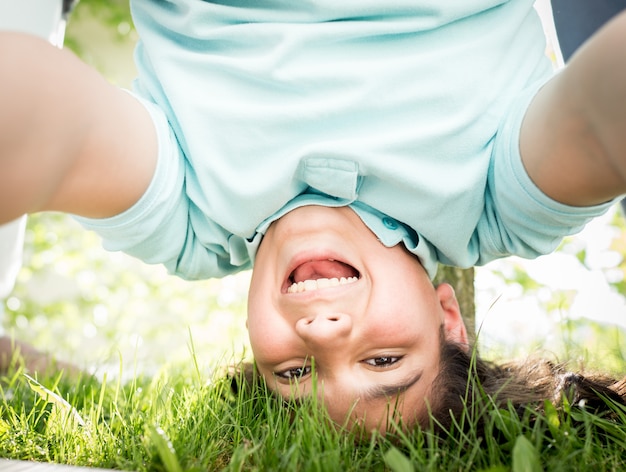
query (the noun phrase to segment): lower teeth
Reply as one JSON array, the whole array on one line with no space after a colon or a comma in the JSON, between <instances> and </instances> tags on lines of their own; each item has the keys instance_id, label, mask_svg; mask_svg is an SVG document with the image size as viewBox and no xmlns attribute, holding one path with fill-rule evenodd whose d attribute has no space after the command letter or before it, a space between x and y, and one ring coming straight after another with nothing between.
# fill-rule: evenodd
<instances>
[{"instance_id":1,"label":"lower teeth","mask_svg":"<svg viewBox=\"0 0 626 472\"><path fill-rule=\"evenodd\" d=\"M357 277L344 277L340 278L322 278L314 280L307 280L294 283L288 287L287 292L290 293L298 293L315 290L323 288L349 284L358 281Z\"/></svg>"}]
</instances>

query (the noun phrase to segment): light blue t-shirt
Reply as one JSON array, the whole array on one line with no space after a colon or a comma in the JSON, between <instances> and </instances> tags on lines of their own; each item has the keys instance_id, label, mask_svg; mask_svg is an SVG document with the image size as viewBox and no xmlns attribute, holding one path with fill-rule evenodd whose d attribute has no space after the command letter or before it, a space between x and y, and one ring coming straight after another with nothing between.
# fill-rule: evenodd
<instances>
[{"instance_id":1,"label":"light blue t-shirt","mask_svg":"<svg viewBox=\"0 0 626 472\"><path fill-rule=\"evenodd\" d=\"M558 204L541 193L526 175L518 151L519 128L529 101L552 74L540 21L532 7L534 0L282 0L232 0L216 3L199 0L135 0L130 2L141 40L135 53L139 74L134 91L152 114L159 137L159 158L156 174L147 192L135 206L120 215L102 220L79 220L102 235L108 249L125 251L151 263L164 263L171 272L190 279L218 277L249 267L268 224L288 211L304 204L350 205L383 243L390 246L403 241L434 277L437 262L465 267L513 254L529 258L552 251L564 235L576 232L592 217L604 212L609 205L580 209Z\"/></svg>"}]
</instances>

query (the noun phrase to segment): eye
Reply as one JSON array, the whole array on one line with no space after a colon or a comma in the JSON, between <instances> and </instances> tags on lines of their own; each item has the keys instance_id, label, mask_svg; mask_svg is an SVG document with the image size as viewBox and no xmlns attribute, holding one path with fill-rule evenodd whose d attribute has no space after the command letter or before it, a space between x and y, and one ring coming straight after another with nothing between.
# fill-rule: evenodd
<instances>
[{"instance_id":1,"label":"eye","mask_svg":"<svg viewBox=\"0 0 626 472\"><path fill-rule=\"evenodd\" d=\"M402 357L384 356L376 357L364 360L363 362L368 365L374 367L383 368L391 366L397 362L402 359Z\"/></svg>"},{"instance_id":2,"label":"eye","mask_svg":"<svg viewBox=\"0 0 626 472\"><path fill-rule=\"evenodd\" d=\"M274 375L279 378L290 381L296 380L301 378L307 375L311 372L311 366L304 366L302 367L291 368L280 372L274 372Z\"/></svg>"}]
</instances>

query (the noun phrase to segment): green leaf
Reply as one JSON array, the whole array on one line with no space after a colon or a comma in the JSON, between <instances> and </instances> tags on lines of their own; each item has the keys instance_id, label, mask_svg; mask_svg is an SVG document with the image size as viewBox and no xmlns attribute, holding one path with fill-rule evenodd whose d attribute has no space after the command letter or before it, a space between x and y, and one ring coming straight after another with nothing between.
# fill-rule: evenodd
<instances>
[{"instance_id":1,"label":"green leaf","mask_svg":"<svg viewBox=\"0 0 626 472\"><path fill-rule=\"evenodd\" d=\"M23 374L28 380L30 388L44 400L44 401L53 405L53 409L51 413L55 418L64 417L71 419L81 426L85 426L85 422L80 415L77 410L64 399L45 387L33 378L26 374Z\"/></svg>"},{"instance_id":2,"label":"green leaf","mask_svg":"<svg viewBox=\"0 0 626 472\"><path fill-rule=\"evenodd\" d=\"M481 469L480 472L507 472L508 470L505 466L501 465L495 465L485 469Z\"/></svg>"},{"instance_id":3,"label":"green leaf","mask_svg":"<svg viewBox=\"0 0 626 472\"><path fill-rule=\"evenodd\" d=\"M544 410L546 419L548 426L553 438L555 438L559 436L560 419L557 410L551 401L547 400L544 403Z\"/></svg>"},{"instance_id":4,"label":"green leaf","mask_svg":"<svg viewBox=\"0 0 626 472\"><path fill-rule=\"evenodd\" d=\"M492 412L495 427L504 434L507 439L512 442L513 438L519 433L519 422L517 415L506 409L501 408Z\"/></svg>"},{"instance_id":5,"label":"green leaf","mask_svg":"<svg viewBox=\"0 0 626 472\"><path fill-rule=\"evenodd\" d=\"M384 454L384 460L386 465L394 472L414 472L414 468L413 465L409 459L397 449L392 447L391 449Z\"/></svg>"},{"instance_id":6,"label":"green leaf","mask_svg":"<svg viewBox=\"0 0 626 472\"><path fill-rule=\"evenodd\" d=\"M4 433L10 433L13 429L11 425L4 421L5 420L0 419L0 437L2 437Z\"/></svg>"},{"instance_id":7,"label":"green leaf","mask_svg":"<svg viewBox=\"0 0 626 472\"><path fill-rule=\"evenodd\" d=\"M512 472L541 472L543 469L539 458L539 454L537 450L529 440L525 436L521 435L517 437L513 450L513 455Z\"/></svg>"},{"instance_id":8,"label":"green leaf","mask_svg":"<svg viewBox=\"0 0 626 472\"><path fill-rule=\"evenodd\" d=\"M152 426L149 430L153 445L155 446L160 457L167 472L182 472L182 469L177 458L174 448L170 440L161 428Z\"/></svg>"}]
</instances>

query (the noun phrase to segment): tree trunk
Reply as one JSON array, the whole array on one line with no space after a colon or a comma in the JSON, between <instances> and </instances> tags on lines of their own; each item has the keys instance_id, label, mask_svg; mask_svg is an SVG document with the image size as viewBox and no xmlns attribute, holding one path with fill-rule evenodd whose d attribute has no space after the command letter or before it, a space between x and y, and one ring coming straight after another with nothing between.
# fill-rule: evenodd
<instances>
[{"instance_id":1,"label":"tree trunk","mask_svg":"<svg viewBox=\"0 0 626 472\"><path fill-rule=\"evenodd\" d=\"M475 336L475 309L474 272L474 268L464 269L448 266L440 265L436 276L433 282L436 286L442 283L449 283L454 289L468 333L469 341L473 343Z\"/></svg>"}]
</instances>

